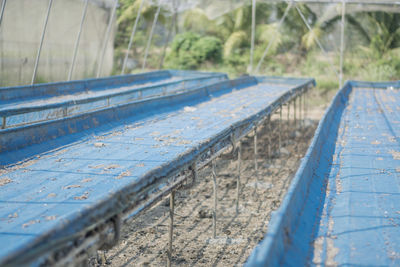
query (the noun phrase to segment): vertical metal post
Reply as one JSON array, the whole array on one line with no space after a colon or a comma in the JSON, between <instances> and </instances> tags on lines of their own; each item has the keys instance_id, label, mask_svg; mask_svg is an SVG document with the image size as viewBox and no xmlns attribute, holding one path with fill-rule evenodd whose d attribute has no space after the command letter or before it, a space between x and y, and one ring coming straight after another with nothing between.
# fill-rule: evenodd
<instances>
[{"instance_id":1,"label":"vertical metal post","mask_svg":"<svg viewBox=\"0 0 400 267\"><path fill-rule=\"evenodd\" d=\"M128 61L129 54L133 41L136 31L139 19L140 19L141 11L143 6L144 0L141 0L141 2L138 11L133 27L130 37L126 53L125 54L125 55L121 72L121 75L125 74L125 70L127 63L127 59Z\"/></svg>"},{"instance_id":2,"label":"vertical metal post","mask_svg":"<svg viewBox=\"0 0 400 267\"><path fill-rule=\"evenodd\" d=\"M169 212L170 218L169 237L169 246L168 253L167 266L170 267L171 267L172 257L172 253L173 245L172 247L173 237L173 233L174 215L174 206L175 192L173 189L170 194L170 205Z\"/></svg>"},{"instance_id":3,"label":"vertical metal post","mask_svg":"<svg viewBox=\"0 0 400 267\"><path fill-rule=\"evenodd\" d=\"M288 104L287 115L287 139L289 139L290 135L289 133L290 129L290 104L291 104L289 100Z\"/></svg>"},{"instance_id":4,"label":"vertical metal post","mask_svg":"<svg viewBox=\"0 0 400 267\"><path fill-rule=\"evenodd\" d=\"M258 166L257 155L258 157L257 145L258 141L257 136L257 127L255 127L254 132L254 163L256 174L257 182L258 180Z\"/></svg>"},{"instance_id":5,"label":"vertical metal post","mask_svg":"<svg viewBox=\"0 0 400 267\"><path fill-rule=\"evenodd\" d=\"M272 133L271 128L271 114L269 114L268 117L268 136L267 134L268 138L268 148L267 146L269 160L272 161L271 148L271 137Z\"/></svg>"},{"instance_id":6,"label":"vertical metal post","mask_svg":"<svg viewBox=\"0 0 400 267\"><path fill-rule=\"evenodd\" d=\"M213 207L213 238L216 238L216 232L217 214L217 200L218 202L217 195L217 184L215 166L215 159L213 159L211 163L212 165L212 169L213 187L213 196L214 200Z\"/></svg>"},{"instance_id":7,"label":"vertical metal post","mask_svg":"<svg viewBox=\"0 0 400 267\"><path fill-rule=\"evenodd\" d=\"M31 84L32 85L35 83L36 75L39 61L42 48L45 35L47 27L49 17L53 0L49 0L46 16L43 28L40 42L36 58L35 62L34 69L32 77Z\"/></svg>"},{"instance_id":8,"label":"vertical metal post","mask_svg":"<svg viewBox=\"0 0 400 267\"><path fill-rule=\"evenodd\" d=\"M345 0L342 0L342 5L341 24L341 32L340 36L341 40L340 47L340 66L339 83L339 87L340 89L343 85L343 65L344 43L344 39L345 21L345 4L346 6Z\"/></svg>"},{"instance_id":9,"label":"vertical metal post","mask_svg":"<svg viewBox=\"0 0 400 267\"><path fill-rule=\"evenodd\" d=\"M115 0L115 3L112 10L109 22L107 28L106 33L103 44L101 52L100 61L98 65L96 77L100 77L101 72L104 59L108 41L110 36L111 31L115 15L118 4L118 0Z\"/></svg>"},{"instance_id":10,"label":"vertical metal post","mask_svg":"<svg viewBox=\"0 0 400 267\"><path fill-rule=\"evenodd\" d=\"M302 109L303 95L302 93L299 97L299 125L301 130L302 124L302 119L301 115Z\"/></svg>"},{"instance_id":11,"label":"vertical metal post","mask_svg":"<svg viewBox=\"0 0 400 267\"><path fill-rule=\"evenodd\" d=\"M282 142L281 138L282 132L282 105L280 105L280 111L279 126L279 148L278 155L281 156L281 152Z\"/></svg>"},{"instance_id":12,"label":"vertical metal post","mask_svg":"<svg viewBox=\"0 0 400 267\"><path fill-rule=\"evenodd\" d=\"M236 214L240 213L239 212L239 203L240 189L241 171L241 141L239 141L238 148L238 159L237 172L238 170L237 177L237 187L236 205Z\"/></svg>"},{"instance_id":13,"label":"vertical metal post","mask_svg":"<svg viewBox=\"0 0 400 267\"><path fill-rule=\"evenodd\" d=\"M251 39L250 58L250 63L249 70L250 74L252 73L253 69L253 64L254 50L255 36L255 32L256 14L256 0L252 0L252 15L251 34Z\"/></svg>"},{"instance_id":14,"label":"vertical metal post","mask_svg":"<svg viewBox=\"0 0 400 267\"><path fill-rule=\"evenodd\" d=\"M309 117L308 116L308 103L307 99L309 94L309 90L308 87L306 91L305 104L305 118Z\"/></svg>"},{"instance_id":15,"label":"vertical metal post","mask_svg":"<svg viewBox=\"0 0 400 267\"><path fill-rule=\"evenodd\" d=\"M4 117L6 116L2 117L2 127L0 128L5 129L6 127L6 117Z\"/></svg>"},{"instance_id":16,"label":"vertical metal post","mask_svg":"<svg viewBox=\"0 0 400 267\"><path fill-rule=\"evenodd\" d=\"M72 78L73 72L77 54L78 49L80 41L81 34L84 23L86 17L88 4L89 0L85 0L84 9L82 15L80 26L75 44L74 49L73 55L69 71L67 80L70 81Z\"/></svg>"},{"instance_id":17,"label":"vertical metal post","mask_svg":"<svg viewBox=\"0 0 400 267\"><path fill-rule=\"evenodd\" d=\"M146 66L146 62L147 60L148 54L151 44L152 39L157 22L161 7L160 0L158 3L158 7L154 18L150 33L148 41L146 47L144 58L142 66L142 70L144 70Z\"/></svg>"},{"instance_id":18,"label":"vertical metal post","mask_svg":"<svg viewBox=\"0 0 400 267\"><path fill-rule=\"evenodd\" d=\"M294 100L294 122L295 130L297 127L296 112L296 101L297 97L295 97Z\"/></svg>"},{"instance_id":19,"label":"vertical metal post","mask_svg":"<svg viewBox=\"0 0 400 267\"><path fill-rule=\"evenodd\" d=\"M7 0L3 0L0 13L0 26L1 26L3 18L5 8Z\"/></svg>"}]
</instances>

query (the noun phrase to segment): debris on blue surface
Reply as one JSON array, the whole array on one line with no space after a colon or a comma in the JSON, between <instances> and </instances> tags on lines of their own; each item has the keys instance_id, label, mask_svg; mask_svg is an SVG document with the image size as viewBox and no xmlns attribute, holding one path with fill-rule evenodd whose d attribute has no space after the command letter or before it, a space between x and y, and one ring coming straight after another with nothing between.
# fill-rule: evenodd
<instances>
[{"instance_id":1,"label":"debris on blue surface","mask_svg":"<svg viewBox=\"0 0 400 267\"><path fill-rule=\"evenodd\" d=\"M240 128L243 133L292 97L315 84L314 80L271 77L244 77L234 80L227 80L224 74L206 74L218 79L210 83L200 73L175 71L175 75L186 78L196 76L198 84L185 91L174 91L170 93L100 108L79 114L37 122L0 130L0 200L2 204L0 208L0 265L7 264L17 265L41 261L44 254L73 240L82 231L127 210L135 199L145 199L147 190L164 189L169 181L164 178L197 159L223 138L231 136L233 131ZM48 90L53 85L49 84L33 88L40 92ZM68 91L68 84L83 88L79 82L63 83L62 87ZM120 77L112 81L119 83L125 77Z\"/></svg>"},{"instance_id":2,"label":"debris on blue surface","mask_svg":"<svg viewBox=\"0 0 400 267\"><path fill-rule=\"evenodd\" d=\"M245 266L307 266L311 265L324 266L400 266L400 105L400 82L377 83L348 81L338 93L320 123L310 147L290 186L289 190L280 208L272 214L268 231L264 239L253 251Z\"/></svg>"}]
</instances>

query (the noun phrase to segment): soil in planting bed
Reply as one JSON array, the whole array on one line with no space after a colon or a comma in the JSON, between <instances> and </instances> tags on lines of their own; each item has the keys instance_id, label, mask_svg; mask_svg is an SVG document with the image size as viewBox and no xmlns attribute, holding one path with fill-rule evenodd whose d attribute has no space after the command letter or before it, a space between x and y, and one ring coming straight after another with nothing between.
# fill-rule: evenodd
<instances>
[{"instance_id":1,"label":"soil in planting bed","mask_svg":"<svg viewBox=\"0 0 400 267\"><path fill-rule=\"evenodd\" d=\"M212 214L213 206L213 185L211 173L211 166L207 166L198 172L198 178L193 186L189 189L180 189L176 192L175 205L172 266L228 266L243 265L253 249L262 239L266 232L272 211L278 208L297 169L303 156L306 152L320 118L323 114L327 104L327 98L323 99L314 92L310 100L314 107L309 106L307 117L300 128L299 120L296 126L293 119L293 105L290 106L290 121L287 120L287 105L283 109L283 119L281 131L282 147L279 154L278 138L279 134L279 114L275 114L272 118L271 129L267 126L259 129L258 136L258 174L255 170L254 151L254 138L251 134L242 141L241 186L239 204L239 213L236 213L236 183L238 162L236 156L231 160L226 154L218 158L216 162L216 168L218 188L217 229L217 237L213 238ZM166 266L168 245L169 213L169 198L166 199L124 227L121 234L121 239L117 246L106 252L99 252L98 259L91 265L132 266ZM271 152L269 156L269 143Z\"/></svg>"}]
</instances>

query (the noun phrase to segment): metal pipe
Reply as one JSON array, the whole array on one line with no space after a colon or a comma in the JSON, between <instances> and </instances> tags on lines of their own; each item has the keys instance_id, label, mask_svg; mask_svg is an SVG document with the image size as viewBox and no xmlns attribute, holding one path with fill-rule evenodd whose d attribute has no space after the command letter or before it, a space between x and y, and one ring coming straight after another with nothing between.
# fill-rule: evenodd
<instances>
[{"instance_id":1,"label":"metal pipe","mask_svg":"<svg viewBox=\"0 0 400 267\"><path fill-rule=\"evenodd\" d=\"M256 0L252 0L252 15L251 34L251 39L250 58L250 63L249 70L250 74L252 73L253 69L253 62L254 52L255 34L256 15Z\"/></svg>"},{"instance_id":2,"label":"metal pipe","mask_svg":"<svg viewBox=\"0 0 400 267\"><path fill-rule=\"evenodd\" d=\"M341 88L343 84L343 63L344 45L344 39L345 21L345 4L346 6L345 0L342 0L342 5L341 24L341 32L340 39L341 37L340 50L340 67L339 84L339 88Z\"/></svg>"},{"instance_id":3,"label":"metal pipe","mask_svg":"<svg viewBox=\"0 0 400 267\"><path fill-rule=\"evenodd\" d=\"M36 58L35 62L34 69L32 77L31 84L32 85L35 83L36 75L39 61L42 48L45 35L47 27L49 17L51 8L52 6L53 0L49 0L46 16L43 28L40 42Z\"/></svg>"},{"instance_id":4,"label":"metal pipe","mask_svg":"<svg viewBox=\"0 0 400 267\"><path fill-rule=\"evenodd\" d=\"M96 77L100 77L101 72L107 46L112 27L112 23L114 19L116 11L118 4L118 0L115 0L115 3L112 10L109 22L107 28L105 37L102 48L101 54L100 61L98 65Z\"/></svg>"},{"instance_id":5,"label":"metal pipe","mask_svg":"<svg viewBox=\"0 0 400 267\"><path fill-rule=\"evenodd\" d=\"M3 0L1 8L0 17L0 26L1 26L3 18L5 8L7 0Z\"/></svg>"},{"instance_id":6,"label":"metal pipe","mask_svg":"<svg viewBox=\"0 0 400 267\"><path fill-rule=\"evenodd\" d=\"M75 63L78 49L81 35L82 30L84 22L86 17L88 4L89 0L85 0L84 9L82 15L80 26L75 44L74 49L73 55L69 71L67 80L70 81L72 77Z\"/></svg>"},{"instance_id":7,"label":"metal pipe","mask_svg":"<svg viewBox=\"0 0 400 267\"><path fill-rule=\"evenodd\" d=\"M281 149L282 145L281 141L282 123L282 104L280 107L280 111L279 126L279 148L278 155L281 156Z\"/></svg>"},{"instance_id":8,"label":"metal pipe","mask_svg":"<svg viewBox=\"0 0 400 267\"><path fill-rule=\"evenodd\" d=\"M287 139L289 139L290 135L289 133L290 129L290 101L288 102L287 115Z\"/></svg>"},{"instance_id":9,"label":"metal pipe","mask_svg":"<svg viewBox=\"0 0 400 267\"><path fill-rule=\"evenodd\" d=\"M318 4L338 4L342 3L342 0L269 0L268 2L272 3L291 2L297 3ZM388 1L371 1L365 2L365 0L346 0L347 4L371 5L384 5L395 6L400 5L400 1L394 1L396 2Z\"/></svg>"},{"instance_id":10,"label":"metal pipe","mask_svg":"<svg viewBox=\"0 0 400 267\"><path fill-rule=\"evenodd\" d=\"M152 39L157 22L161 7L160 2L159 0L158 5L158 7L154 18L150 33L148 41L146 47L143 64L142 65L142 70L144 70L146 66L146 63L148 54Z\"/></svg>"},{"instance_id":11,"label":"metal pipe","mask_svg":"<svg viewBox=\"0 0 400 267\"><path fill-rule=\"evenodd\" d=\"M296 112L296 101L297 97L295 97L294 100L294 122L295 130L297 127Z\"/></svg>"},{"instance_id":12,"label":"metal pipe","mask_svg":"<svg viewBox=\"0 0 400 267\"><path fill-rule=\"evenodd\" d=\"M297 4L295 7L302 20L308 29L315 38L317 44L322 51L329 60L331 64L329 65L333 71L336 75L336 76L340 76L339 75L337 71L333 66L334 66L334 63L332 59L328 54L320 42L318 37L315 35L313 30L309 24L304 16L304 15L298 7Z\"/></svg>"},{"instance_id":13,"label":"metal pipe","mask_svg":"<svg viewBox=\"0 0 400 267\"><path fill-rule=\"evenodd\" d=\"M141 0L137 15L134 23L132 31L130 37L127 50L125 55L121 72L121 75L125 74L125 70L127 62L129 56L129 52L131 48L136 31L139 19L140 19L141 11L143 6L144 0Z\"/></svg>"},{"instance_id":14,"label":"metal pipe","mask_svg":"<svg viewBox=\"0 0 400 267\"><path fill-rule=\"evenodd\" d=\"M272 161L271 148L271 137L272 133L271 128L271 114L269 114L268 117L268 145L267 149L268 151L268 156L270 160L271 161Z\"/></svg>"},{"instance_id":15,"label":"metal pipe","mask_svg":"<svg viewBox=\"0 0 400 267\"><path fill-rule=\"evenodd\" d=\"M167 266L170 267L171 267L172 258L172 254L173 244L172 246L173 239L173 235L174 217L174 204L175 194L175 190L172 190L170 194L170 203L169 212L170 218L169 237L169 245L167 262Z\"/></svg>"},{"instance_id":16,"label":"metal pipe","mask_svg":"<svg viewBox=\"0 0 400 267\"><path fill-rule=\"evenodd\" d=\"M305 118L309 117L308 116L308 103L307 99L309 95L309 91L307 88L306 92L305 103Z\"/></svg>"},{"instance_id":17,"label":"metal pipe","mask_svg":"<svg viewBox=\"0 0 400 267\"><path fill-rule=\"evenodd\" d=\"M258 163L257 154L258 156L257 145L258 142L257 137L257 127L255 127L254 130L254 163L256 178L255 188L255 192L257 191L259 180L258 167Z\"/></svg>"},{"instance_id":18,"label":"metal pipe","mask_svg":"<svg viewBox=\"0 0 400 267\"><path fill-rule=\"evenodd\" d=\"M277 36L276 33L269 41L269 42L262 56L257 65L255 72L258 73L262 63L264 60L272 44L275 40ZM289 11L292 6L292 0L288 5L284 12L284 13L278 24L277 29L278 30L279 30L285 19L288 14Z\"/></svg>"},{"instance_id":19,"label":"metal pipe","mask_svg":"<svg viewBox=\"0 0 400 267\"><path fill-rule=\"evenodd\" d=\"M302 124L302 94L300 94L299 99L299 126L301 130Z\"/></svg>"},{"instance_id":20,"label":"metal pipe","mask_svg":"<svg viewBox=\"0 0 400 267\"><path fill-rule=\"evenodd\" d=\"M241 171L241 141L239 141L238 148L238 162L237 169L238 167L237 180L237 186L236 190L237 188L236 193L237 193L236 198L236 214L240 213L239 212L239 205L240 189Z\"/></svg>"},{"instance_id":21,"label":"metal pipe","mask_svg":"<svg viewBox=\"0 0 400 267\"><path fill-rule=\"evenodd\" d=\"M212 169L213 187L213 196L214 200L213 207L213 238L216 238L216 232L217 214L217 200L218 202L217 195L217 184L215 166L215 159L211 161Z\"/></svg>"}]
</instances>

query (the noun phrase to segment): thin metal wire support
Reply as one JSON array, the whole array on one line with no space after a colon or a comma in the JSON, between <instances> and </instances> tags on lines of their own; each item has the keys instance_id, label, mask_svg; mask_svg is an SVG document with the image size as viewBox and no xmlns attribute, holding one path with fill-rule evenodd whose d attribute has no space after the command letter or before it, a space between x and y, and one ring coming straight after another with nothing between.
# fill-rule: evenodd
<instances>
[{"instance_id":1,"label":"thin metal wire support","mask_svg":"<svg viewBox=\"0 0 400 267\"><path fill-rule=\"evenodd\" d=\"M159 0L158 5L158 7L155 15L154 18L150 33L148 41L146 47L144 58L142 66L142 70L144 70L146 66L146 62L147 60L149 50L151 45L152 39L159 15L161 7L161 4Z\"/></svg>"},{"instance_id":2,"label":"thin metal wire support","mask_svg":"<svg viewBox=\"0 0 400 267\"><path fill-rule=\"evenodd\" d=\"M112 10L109 22L107 28L106 33L103 44L102 48L101 53L100 61L98 65L96 77L100 77L101 72L106 50L112 27L117 7L118 7L118 0L115 0L115 3Z\"/></svg>"},{"instance_id":3,"label":"thin metal wire support","mask_svg":"<svg viewBox=\"0 0 400 267\"><path fill-rule=\"evenodd\" d=\"M251 74L253 70L253 66L254 50L255 37L256 17L256 0L252 0L252 16L251 35L251 41L250 56L250 60L249 73Z\"/></svg>"},{"instance_id":4,"label":"thin metal wire support","mask_svg":"<svg viewBox=\"0 0 400 267\"><path fill-rule=\"evenodd\" d=\"M272 133L271 120L271 114L269 114L268 117L267 121L268 125L268 148L267 146L268 153L268 157L271 162L272 160L271 149L272 141L271 137Z\"/></svg>"},{"instance_id":5,"label":"thin metal wire support","mask_svg":"<svg viewBox=\"0 0 400 267\"><path fill-rule=\"evenodd\" d=\"M295 97L293 103L294 101L294 124L295 130L297 128L297 124L296 111L296 103L297 97Z\"/></svg>"},{"instance_id":6,"label":"thin metal wire support","mask_svg":"<svg viewBox=\"0 0 400 267\"><path fill-rule=\"evenodd\" d=\"M213 238L216 238L216 233L217 215L217 201L218 203L217 194L217 183L216 169L215 164L216 166L215 160L214 158L211 162L212 168L213 187L213 196L214 200L213 207Z\"/></svg>"},{"instance_id":7,"label":"thin metal wire support","mask_svg":"<svg viewBox=\"0 0 400 267\"><path fill-rule=\"evenodd\" d=\"M162 69L164 62L167 49L173 31L177 22L177 12L178 12L177 8L176 1L172 0L173 6L174 11L172 17L173 15L172 20L168 30L168 33L166 38L165 43L163 47L161 58L160 57L159 69Z\"/></svg>"},{"instance_id":8,"label":"thin metal wire support","mask_svg":"<svg viewBox=\"0 0 400 267\"><path fill-rule=\"evenodd\" d=\"M280 109L279 114L280 112L279 125L279 148L278 155L281 156L282 140L282 105L280 105Z\"/></svg>"},{"instance_id":9,"label":"thin metal wire support","mask_svg":"<svg viewBox=\"0 0 400 267\"><path fill-rule=\"evenodd\" d=\"M308 103L307 99L309 95L309 93L310 93L308 89L307 89L305 93L306 93L305 101L304 105L305 103L305 118L308 118Z\"/></svg>"},{"instance_id":10,"label":"thin metal wire support","mask_svg":"<svg viewBox=\"0 0 400 267\"><path fill-rule=\"evenodd\" d=\"M133 42L137 27L140 17L142 8L145 0L141 0L137 15L133 26L129 41L127 49L125 55L121 72L121 75L125 74L125 70L127 63L129 55Z\"/></svg>"},{"instance_id":11,"label":"thin metal wire support","mask_svg":"<svg viewBox=\"0 0 400 267\"><path fill-rule=\"evenodd\" d=\"M0 13L0 26L1 26L3 18L5 8L7 0L3 0Z\"/></svg>"},{"instance_id":12,"label":"thin metal wire support","mask_svg":"<svg viewBox=\"0 0 400 267\"><path fill-rule=\"evenodd\" d=\"M259 73L259 68L260 70L261 65L265 58L270 48L275 40L277 36L278 35L274 35L269 41L269 42L261 58L258 63L256 68L255 73ZM278 32L283 23L289 11L293 4L293 1L291 1L286 8L283 15L278 24L277 28Z\"/></svg>"},{"instance_id":13,"label":"thin metal wire support","mask_svg":"<svg viewBox=\"0 0 400 267\"><path fill-rule=\"evenodd\" d=\"M255 194L257 191L259 181L258 164L258 150L257 145L258 141L257 134L257 127L255 127L254 130L254 165L256 178L255 189Z\"/></svg>"},{"instance_id":14,"label":"thin metal wire support","mask_svg":"<svg viewBox=\"0 0 400 267\"><path fill-rule=\"evenodd\" d=\"M238 160L237 167L237 171L238 171L237 175L237 179L236 194L237 192L236 199L236 214L240 213L239 212L239 199L240 195L241 177L241 141L239 141L238 148L238 157L237 162Z\"/></svg>"},{"instance_id":15,"label":"thin metal wire support","mask_svg":"<svg viewBox=\"0 0 400 267\"><path fill-rule=\"evenodd\" d=\"M170 267L171 267L172 259L173 241L173 236L174 218L175 194L175 190L172 190L170 194L170 205L169 212L170 218L169 237L169 241L168 245L169 245L168 251L167 266Z\"/></svg>"},{"instance_id":16,"label":"thin metal wire support","mask_svg":"<svg viewBox=\"0 0 400 267\"><path fill-rule=\"evenodd\" d=\"M302 99L303 95L302 93L299 97L299 126L301 130L302 128Z\"/></svg>"},{"instance_id":17,"label":"thin metal wire support","mask_svg":"<svg viewBox=\"0 0 400 267\"><path fill-rule=\"evenodd\" d=\"M48 23L48 21L51 9L53 2L53 0L49 0L48 8L47 9L46 16L43 28L40 42L36 58L34 68L31 83L32 86L35 82L37 71L39 61L42 48L45 35Z\"/></svg>"},{"instance_id":18,"label":"thin metal wire support","mask_svg":"<svg viewBox=\"0 0 400 267\"><path fill-rule=\"evenodd\" d=\"M76 60L76 58L80 41L81 34L84 23L86 17L88 5L89 0L85 0L84 7L83 11L80 25L76 41L74 46L74 50L73 54L69 71L67 79L69 82L72 78L73 72Z\"/></svg>"},{"instance_id":19,"label":"thin metal wire support","mask_svg":"<svg viewBox=\"0 0 400 267\"><path fill-rule=\"evenodd\" d=\"M336 76L340 76L339 75L337 71L333 66L335 65L331 57L330 58L328 54L326 51L319 40L318 36L315 35L314 31L309 24L304 16L304 15L297 5L295 7L302 20L308 29L315 38L317 44L323 53L329 60L331 64L330 65L330 66L332 70L336 75Z\"/></svg>"},{"instance_id":20,"label":"thin metal wire support","mask_svg":"<svg viewBox=\"0 0 400 267\"><path fill-rule=\"evenodd\" d=\"M289 141L290 136L290 132L289 134L290 128L290 103L291 105L290 100L287 105L287 138Z\"/></svg>"},{"instance_id":21,"label":"thin metal wire support","mask_svg":"<svg viewBox=\"0 0 400 267\"><path fill-rule=\"evenodd\" d=\"M345 22L345 10L346 6L345 0L342 0L342 5L341 24L341 32L340 36L341 40L340 47L340 67L339 84L339 88L341 88L343 84L343 63L344 57L343 59L344 49L344 40Z\"/></svg>"}]
</instances>

